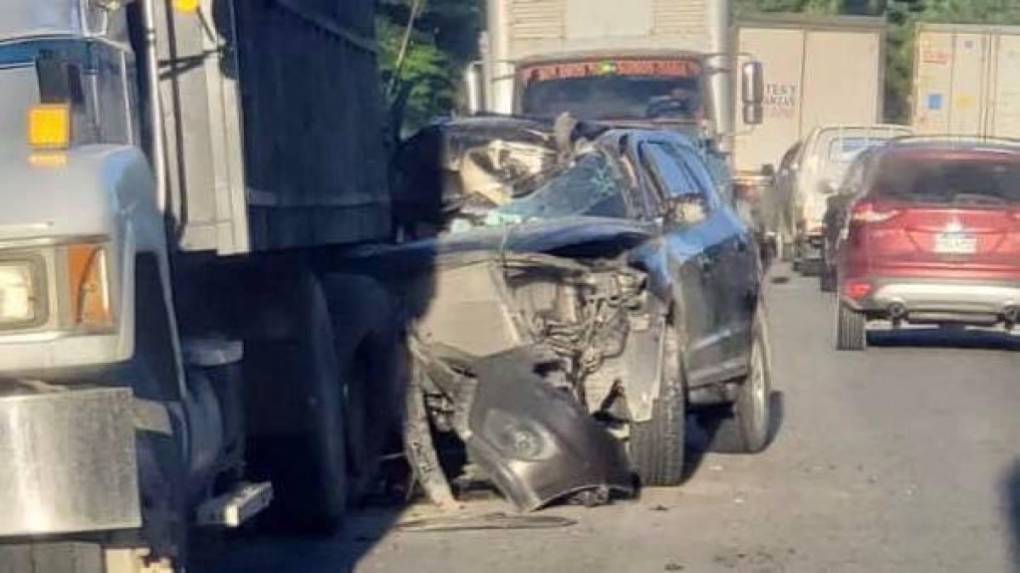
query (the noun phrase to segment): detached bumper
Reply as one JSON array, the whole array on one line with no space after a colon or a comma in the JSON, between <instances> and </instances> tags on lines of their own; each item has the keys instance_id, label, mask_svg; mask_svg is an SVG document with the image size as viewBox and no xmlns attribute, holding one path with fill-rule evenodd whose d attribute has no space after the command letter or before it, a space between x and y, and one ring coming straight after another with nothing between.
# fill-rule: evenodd
<instances>
[{"instance_id":1,"label":"detached bumper","mask_svg":"<svg viewBox=\"0 0 1020 573\"><path fill-rule=\"evenodd\" d=\"M1020 306L1020 283L988 283L910 279L880 279L871 281L872 291L868 296L858 301L846 300L856 310L883 315L902 313L902 317L911 322L957 322L981 324L993 324L1003 321L1008 313Z\"/></svg>"},{"instance_id":2,"label":"detached bumper","mask_svg":"<svg viewBox=\"0 0 1020 573\"><path fill-rule=\"evenodd\" d=\"M475 364L479 382L469 417L471 434L466 440L469 457L490 476L500 490L521 511L532 511L571 494L587 490L603 490L631 494L634 488L628 459L621 443L603 428L573 399L544 381L536 374L530 350L525 347L482 359Z\"/></svg>"},{"instance_id":3,"label":"detached bumper","mask_svg":"<svg viewBox=\"0 0 1020 573\"><path fill-rule=\"evenodd\" d=\"M0 396L0 509L0 536L15 536L83 532L135 528L141 525L137 465L132 411L133 395L128 388L98 388L23 395Z\"/></svg>"}]
</instances>

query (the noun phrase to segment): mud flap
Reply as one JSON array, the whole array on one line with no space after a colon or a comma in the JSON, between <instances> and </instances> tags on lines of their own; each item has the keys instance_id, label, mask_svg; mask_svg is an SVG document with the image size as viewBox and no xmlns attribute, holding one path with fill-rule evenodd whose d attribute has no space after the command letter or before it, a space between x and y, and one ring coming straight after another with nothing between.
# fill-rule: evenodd
<instances>
[{"instance_id":1,"label":"mud flap","mask_svg":"<svg viewBox=\"0 0 1020 573\"><path fill-rule=\"evenodd\" d=\"M521 511L532 511L561 498L584 491L613 491L630 495L633 491L633 482L623 445L597 423L573 397L549 384L535 370L541 361L533 349L524 347L480 359L470 366L477 379L477 388L468 412L468 431L464 437L470 459L492 479L500 491Z\"/></svg>"}]
</instances>

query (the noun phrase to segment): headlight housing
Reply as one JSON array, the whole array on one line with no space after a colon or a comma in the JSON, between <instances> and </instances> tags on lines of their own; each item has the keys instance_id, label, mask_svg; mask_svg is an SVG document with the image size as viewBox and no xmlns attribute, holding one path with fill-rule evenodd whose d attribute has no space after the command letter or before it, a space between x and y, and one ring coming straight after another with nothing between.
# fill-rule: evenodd
<instances>
[{"instance_id":1,"label":"headlight housing","mask_svg":"<svg viewBox=\"0 0 1020 573\"><path fill-rule=\"evenodd\" d=\"M31 327L45 322L47 317L47 307L45 299L45 281L39 261L27 259L0 259L0 329Z\"/></svg>"},{"instance_id":2,"label":"headlight housing","mask_svg":"<svg viewBox=\"0 0 1020 573\"><path fill-rule=\"evenodd\" d=\"M110 242L103 240L89 240L78 242L42 244L23 248L0 249L0 333L15 334L42 332L70 334L91 334L112 332L116 327L115 287L111 275L112 254Z\"/></svg>"}]
</instances>

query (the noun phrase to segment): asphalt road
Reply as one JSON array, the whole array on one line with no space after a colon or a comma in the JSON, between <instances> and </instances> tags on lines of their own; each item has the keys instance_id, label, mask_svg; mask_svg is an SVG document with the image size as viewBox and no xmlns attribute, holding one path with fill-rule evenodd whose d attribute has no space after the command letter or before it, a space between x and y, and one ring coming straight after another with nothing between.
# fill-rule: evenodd
<instances>
[{"instance_id":1,"label":"asphalt road","mask_svg":"<svg viewBox=\"0 0 1020 573\"><path fill-rule=\"evenodd\" d=\"M507 530L420 531L395 529L395 522L436 515L430 508L420 506L401 511L376 510L359 514L338 538L326 540L263 539L229 543L221 561L201 573L332 573L341 571L434 573L733 571L767 572L864 571L1020 572L1020 344L997 336L927 333L877 336L867 353L835 353L832 349L832 297L819 293L814 280L796 278L785 284L770 284L768 296L778 403L782 405L781 429L770 449L759 456L703 455L685 486L644 491L640 499L598 508L555 507L535 515L568 519L560 527ZM468 503L466 516L507 509L498 499Z\"/></svg>"}]
</instances>

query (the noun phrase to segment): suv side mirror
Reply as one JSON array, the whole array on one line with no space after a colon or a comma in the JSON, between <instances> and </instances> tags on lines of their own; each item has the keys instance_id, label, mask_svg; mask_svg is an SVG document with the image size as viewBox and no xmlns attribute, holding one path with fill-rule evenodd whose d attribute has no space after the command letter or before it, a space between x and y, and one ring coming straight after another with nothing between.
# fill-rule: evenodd
<instances>
[{"instance_id":1,"label":"suv side mirror","mask_svg":"<svg viewBox=\"0 0 1020 573\"><path fill-rule=\"evenodd\" d=\"M743 120L746 125L758 125L762 123L763 117L764 85L764 75L762 63L754 60L743 64L741 68L741 98L743 105Z\"/></svg>"},{"instance_id":2,"label":"suv side mirror","mask_svg":"<svg viewBox=\"0 0 1020 573\"><path fill-rule=\"evenodd\" d=\"M475 115L481 112L484 105L484 76L482 66L484 65L479 61L475 61L466 66L463 77L466 103L466 111L468 115Z\"/></svg>"},{"instance_id":3,"label":"suv side mirror","mask_svg":"<svg viewBox=\"0 0 1020 573\"><path fill-rule=\"evenodd\" d=\"M685 195L670 196L666 201L666 205L665 222L670 225L695 225L705 220L708 216L708 206L703 196L696 194L683 194Z\"/></svg>"}]
</instances>

